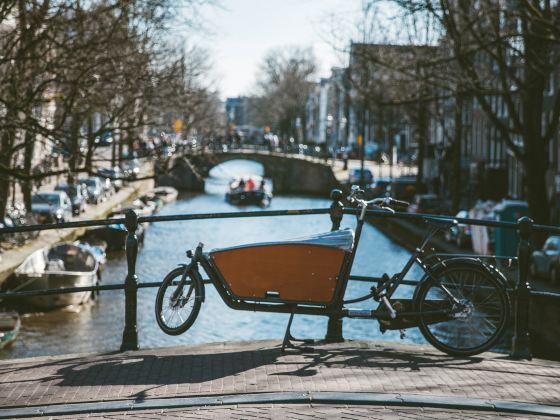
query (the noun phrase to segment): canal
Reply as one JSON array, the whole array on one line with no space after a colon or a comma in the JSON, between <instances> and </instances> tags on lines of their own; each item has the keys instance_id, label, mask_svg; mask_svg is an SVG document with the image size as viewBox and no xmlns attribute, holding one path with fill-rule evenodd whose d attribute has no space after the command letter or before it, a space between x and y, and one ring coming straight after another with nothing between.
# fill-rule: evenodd
<instances>
[{"instance_id":1,"label":"canal","mask_svg":"<svg viewBox=\"0 0 560 420\"><path fill-rule=\"evenodd\" d=\"M185 250L193 248L201 240L207 249L253 242L281 240L329 231L331 224L328 215L277 217L154 223L147 230L144 245L139 249L137 271L139 282L161 281L166 273L186 259ZM94 302L80 307L41 313L28 313L23 316L21 333L13 347L0 352L0 359L75 353L114 351L119 349L124 325L124 291L106 291ZM155 289L140 289L138 297L138 323L139 345L144 348L227 341L270 339L282 339L289 315L234 311L225 306L212 286L207 286L205 302L193 327L182 335L173 337L164 334L157 326L154 315ZM165 206L159 214L247 211L257 209L253 207L237 208L224 201L228 181L232 176L248 174L262 174L262 167L257 162L243 161L230 161L215 167L207 180L206 194L180 196L176 202ZM385 272L392 274L403 266L409 255L407 251L394 243L370 225L366 225L354 266L353 275L380 275ZM344 319L344 337L352 339L400 341L399 332L389 331L382 335L379 331L377 321L354 320ZM292 196L278 196L273 198L269 209L296 209L328 207L331 203L327 198ZM323 338L326 331L327 317L296 316L292 330L295 336L310 338ZM110 254L103 275L103 284L122 283L126 275L126 261L124 252ZM351 281L347 291L347 298L367 293L370 285ZM404 342L425 342L417 329L410 329ZM355 217L345 216L341 227L354 227ZM362 308L374 307L374 302L363 302L355 306ZM401 295L410 295L412 291L410 287L402 286ZM409 277L413 278L420 273L414 270Z\"/></svg>"}]
</instances>

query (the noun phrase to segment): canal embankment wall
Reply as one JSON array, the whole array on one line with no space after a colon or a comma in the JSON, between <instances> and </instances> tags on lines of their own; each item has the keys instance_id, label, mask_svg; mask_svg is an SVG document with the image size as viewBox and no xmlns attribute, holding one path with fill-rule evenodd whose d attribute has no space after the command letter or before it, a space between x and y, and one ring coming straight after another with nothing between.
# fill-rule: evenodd
<instances>
[{"instance_id":1,"label":"canal embankment wall","mask_svg":"<svg viewBox=\"0 0 560 420\"><path fill-rule=\"evenodd\" d=\"M86 228L69 228L67 229L58 229L41 231L37 238L21 246L11 249L5 250L2 254L0 262L0 287L6 280L24 260L29 255L39 249L61 242L75 241L79 236L84 234ZM154 179L143 180L132 182L122 188L118 192L99 204L94 206L90 205L86 211L79 216L72 219L74 221L100 219L105 219L114 207L120 204L129 202L148 191L154 187Z\"/></svg>"}]
</instances>

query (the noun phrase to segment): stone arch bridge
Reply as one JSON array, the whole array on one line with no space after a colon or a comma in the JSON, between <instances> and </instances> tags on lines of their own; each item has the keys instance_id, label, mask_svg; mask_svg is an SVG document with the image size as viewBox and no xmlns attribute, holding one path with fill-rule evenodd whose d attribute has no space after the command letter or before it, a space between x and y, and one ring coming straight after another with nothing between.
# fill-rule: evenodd
<instances>
[{"instance_id":1,"label":"stone arch bridge","mask_svg":"<svg viewBox=\"0 0 560 420\"><path fill-rule=\"evenodd\" d=\"M196 152L173 157L165 164L165 168L160 168L157 181L159 185L168 185L184 191L204 191L204 179L209 173L212 168L227 161L241 159L255 161L263 165L265 177L272 179L274 192L278 193L307 194L315 194L328 195L331 189L339 187L340 185L333 173L331 166L324 162L300 155L241 149L243 150Z\"/></svg>"}]
</instances>

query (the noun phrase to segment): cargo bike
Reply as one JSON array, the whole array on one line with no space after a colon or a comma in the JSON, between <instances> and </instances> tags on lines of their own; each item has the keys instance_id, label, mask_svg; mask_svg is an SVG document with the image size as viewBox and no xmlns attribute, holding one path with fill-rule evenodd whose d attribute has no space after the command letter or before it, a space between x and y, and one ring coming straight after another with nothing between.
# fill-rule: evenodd
<instances>
[{"instance_id":1,"label":"cargo bike","mask_svg":"<svg viewBox=\"0 0 560 420\"><path fill-rule=\"evenodd\" d=\"M288 241L247 244L204 252L202 242L193 251L187 251L190 262L179 266L166 275L157 293L155 311L157 323L164 332L171 335L182 334L193 325L205 299L205 284L198 267L203 269L225 303L232 309L291 314L285 340L290 338L289 330L294 314L316 315L340 318L348 317L378 320L381 331L418 327L428 342L445 353L457 356L470 356L486 351L496 344L503 335L510 315L510 304L504 276L494 267L475 257L444 257L424 251L428 243L439 231L451 228L457 221L439 218L425 217L429 228L424 238L401 270L392 276L384 274L380 280L373 281L369 294L345 301L345 293L361 235L367 208L373 208L394 212L394 208L408 204L388 197L366 201L360 197L364 194L355 186L346 200L358 209L356 230L344 229ZM425 273L416 286L411 300L392 297L415 262ZM378 304L376 309L351 309L348 305L373 299Z\"/></svg>"}]
</instances>

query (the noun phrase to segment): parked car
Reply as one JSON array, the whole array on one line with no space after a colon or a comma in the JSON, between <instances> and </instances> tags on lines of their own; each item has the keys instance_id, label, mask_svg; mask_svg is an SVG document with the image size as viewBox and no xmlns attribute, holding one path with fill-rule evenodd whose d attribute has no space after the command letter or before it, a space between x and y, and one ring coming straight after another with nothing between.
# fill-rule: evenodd
<instances>
[{"instance_id":1,"label":"parked car","mask_svg":"<svg viewBox=\"0 0 560 420\"><path fill-rule=\"evenodd\" d=\"M86 188L81 184L79 183L75 185L64 184L60 184L55 187L55 191L64 191L69 197L71 201L72 205L72 211L74 215L78 215L85 211L86 207L87 193Z\"/></svg>"},{"instance_id":2,"label":"parked car","mask_svg":"<svg viewBox=\"0 0 560 420\"><path fill-rule=\"evenodd\" d=\"M408 201L413 201L415 194L422 192L423 186L421 185L421 190L418 192L417 187L416 176L402 176L397 178L392 179L390 187L391 188L387 190L390 196L396 199Z\"/></svg>"},{"instance_id":3,"label":"parked car","mask_svg":"<svg viewBox=\"0 0 560 420\"><path fill-rule=\"evenodd\" d=\"M95 137L94 142L97 146L101 147L108 146L112 145L114 140L111 132L104 132L99 136Z\"/></svg>"},{"instance_id":4,"label":"parked car","mask_svg":"<svg viewBox=\"0 0 560 420\"><path fill-rule=\"evenodd\" d=\"M458 247L463 248L470 247L472 243L471 230L469 225L459 223L456 225L445 231L445 239L451 243L455 243ZM461 210L456 214L455 218L469 218L468 210Z\"/></svg>"},{"instance_id":5,"label":"parked car","mask_svg":"<svg viewBox=\"0 0 560 420\"><path fill-rule=\"evenodd\" d=\"M362 176L362 172L361 168L352 168L349 172L349 184L352 184L351 185L360 183ZM371 184L373 181L373 175L372 173L369 169L365 168L363 170L363 182L366 184Z\"/></svg>"},{"instance_id":6,"label":"parked car","mask_svg":"<svg viewBox=\"0 0 560 420\"><path fill-rule=\"evenodd\" d=\"M391 182L391 178L377 178L369 187L366 191L366 195L368 199L370 199L387 196L388 194L388 190L390 186Z\"/></svg>"},{"instance_id":7,"label":"parked car","mask_svg":"<svg viewBox=\"0 0 560 420\"><path fill-rule=\"evenodd\" d=\"M560 279L560 236L550 236L545 242L541 250L537 250L532 253L530 269L532 277L539 277L547 279L554 283Z\"/></svg>"},{"instance_id":8,"label":"parked car","mask_svg":"<svg viewBox=\"0 0 560 420\"><path fill-rule=\"evenodd\" d=\"M419 194L415 196L414 201L408 208L408 211L412 213L425 213L436 214L441 212L441 200L434 194Z\"/></svg>"},{"instance_id":9,"label":"parked car","mask_svg":"<svg viewBox=\"0 0 560 420\"><path fill-rule=\"evenodd\" d=\"M85 185L88 194L87 198L87 202L91 204L99 204L102 200L103 202L104 194L103 186L100 179L97 177L90 177L88 178L79 178L78 182Z\"/></svg>"},{"instance_id":10,"label":"parked car","mask_svg":"<svg viewBox=\"0 0 560 420\"><path fill-rule=\"evenodd\" d=\"M121 170L117 165L112 168L104 167L98 169L98 173L109 180L112 184L117 193L123 186L123 179L122 181L123 174Z\"/></svg>"},{"instance_id":11,"label":"parked car","mask_svg":"<svg viewBox=\"0 0 560 420\"><path fill-rule=\"evenodd\" d=\"M122 161L121 166L123 173L126 177L135 178L139 175L140 170L140 166L139 161L137 158L133 158L133 159Z\"/></svg>"},{"instance_id":12,"label":"parked car","mask_svg":"<svg viewBox=\"0 0 560 420\"><path fill-rule=\"evenodd\" d=\"M43 192L32 195L32 211L36 218L38 223L57 223L64 222L70 219L72 215L72 203L67 194L63 191L53 191L49 192Z\"/></svg>"}]
</instances>

